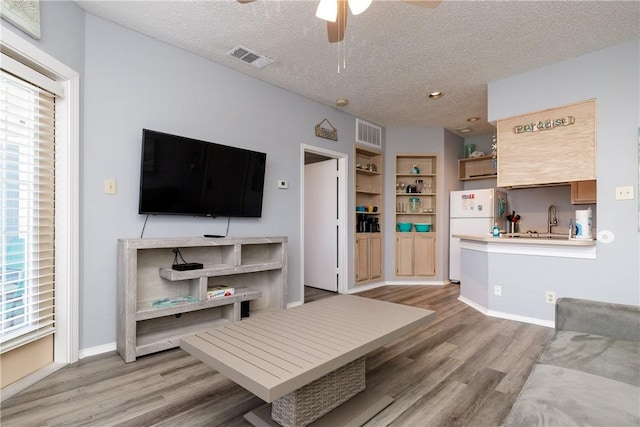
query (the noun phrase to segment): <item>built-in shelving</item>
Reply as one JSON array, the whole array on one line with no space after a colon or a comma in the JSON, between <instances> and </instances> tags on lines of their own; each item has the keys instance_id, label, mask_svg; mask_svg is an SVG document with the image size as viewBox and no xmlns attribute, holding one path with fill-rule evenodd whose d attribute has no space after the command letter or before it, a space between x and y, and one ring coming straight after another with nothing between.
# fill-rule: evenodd
<instances>
[{"instance_id":1,"label":"built-in shelving","mask_svg":"<svg viewBox=\"0 0 640 427\"><path fill-rule=\"evenodd\" d=\"M370 206L376 208L375 212L357 211L355 221L356 226L355 245L355 284L360 285L382 279L382 250L383 202L383 156L381 152L373 149L356 146L354 150L355 163L354 167L355 181L355 206Z\"/></svg>"},{"instance_id":2,"label":"built-in shelving","mask_svg":"<svg viewBox=\"0 0 640 427\"><path fill-rule=\"evenodd\" d=\"M397 227L399 223L411 223L411 231L399 231L396 227L395 240L395 276L406 278L430 277L436 275L437 255L436 245L437 239L438 189L438 178L439 170L437 154L411 154L396 154L395 165L395 182L396 186L395 203L395 222ZM430 224L429 232L416 231L415 223Z\"/></svg>"}]
</instances>

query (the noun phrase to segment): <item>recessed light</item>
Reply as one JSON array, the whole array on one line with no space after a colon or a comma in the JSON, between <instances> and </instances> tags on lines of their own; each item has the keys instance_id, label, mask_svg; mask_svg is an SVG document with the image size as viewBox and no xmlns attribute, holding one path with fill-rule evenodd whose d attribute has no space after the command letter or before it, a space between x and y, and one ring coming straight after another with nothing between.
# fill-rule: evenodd
<instances>
[{"instance_id":1,"label":"recessed light","mask_svg":"<svg viewBox=\"0 0 640 427\"><path fill-rule=\"evenodd\" d=\"M461 127L463 128L458 128L457 130L462 133L468 133L472 131L470 128L466 127Z\"/></svg>"},{"instance_id":2,"label":"recessed light","mask_svg":"<svg viewBox=\"0 0 640 427\"><path fill-rule=\"evenodd\" d=\"M471 117L467 119L466 120L466 121L471 122L475 122L480 120L480 117L474 116L475 117Z\"/></svg>"},{"instance_id":3,"label":"recessed light","mask_svg":"<svg viewBox=\"0 0 640 427\"><path fill-rule=\"evenodd\" d=\"M343 107L347 105L348 105L348 100L343 98L342 98L335 100L335 105L339 107Z\"/></svg>"},{"instance_id":4,"label":"recessed light","mask_svg":"<svg viewBox=\"0 0 640 427\"><path fill-rule=\"evenodd\" d=\"M437 99L443 96L444 94L441 92L436 91L429 94L429 98L433 99Z\"/></svg>"}]
</instances>

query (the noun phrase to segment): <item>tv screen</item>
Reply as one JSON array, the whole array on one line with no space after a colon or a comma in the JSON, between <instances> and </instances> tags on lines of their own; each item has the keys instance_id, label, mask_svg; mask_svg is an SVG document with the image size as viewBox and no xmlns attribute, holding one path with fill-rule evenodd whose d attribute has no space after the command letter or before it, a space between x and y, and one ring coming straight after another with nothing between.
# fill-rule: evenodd
<instances>
[{"instance_id":1,"label":"tv screen","mask_svg":"<svg viewBox=\"0 0 640 427\"><path fill-rule=\"evenodd\" d=\"M264 153L143 129L139 210L139 214L166 214L199 216L261 217L266 158Z\"/></svg>"}]
</instances>

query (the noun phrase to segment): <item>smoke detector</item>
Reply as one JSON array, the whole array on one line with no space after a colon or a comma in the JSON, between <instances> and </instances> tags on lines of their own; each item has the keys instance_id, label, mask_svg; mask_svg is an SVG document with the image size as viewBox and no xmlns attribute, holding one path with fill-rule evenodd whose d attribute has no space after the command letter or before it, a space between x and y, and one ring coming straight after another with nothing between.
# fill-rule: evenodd
<instances>
[{"instance_id":1,"label":"smoke detector","mask_svg":"<svg viewBox=\"0 0 640 427\"><path fill-rule=\"evenodd\" d=\"M226 55L237 59L258 69L262 69L269 65L273 63L273 60L265 56L252 51L242 46L237 46L227 53Z\"/></svg>"}]
</instances>

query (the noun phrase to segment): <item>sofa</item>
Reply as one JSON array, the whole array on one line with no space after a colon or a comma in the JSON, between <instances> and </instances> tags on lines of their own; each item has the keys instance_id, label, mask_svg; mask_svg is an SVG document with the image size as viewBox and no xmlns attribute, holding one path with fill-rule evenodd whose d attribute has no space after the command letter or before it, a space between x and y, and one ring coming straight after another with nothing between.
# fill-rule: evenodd
<instances>
[{"instance_id":1,"label":"sofa","mask_svg":"<svg viewBox=\"0 0 640 427\"><path fill-rule=\"evenodd\" d=\"M556 307L556 327L554 335L538 359L504 423L505 427L520 426L640 426L640 307L570 298L559 298Z\"/></svg>"}]
</instances>

